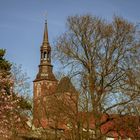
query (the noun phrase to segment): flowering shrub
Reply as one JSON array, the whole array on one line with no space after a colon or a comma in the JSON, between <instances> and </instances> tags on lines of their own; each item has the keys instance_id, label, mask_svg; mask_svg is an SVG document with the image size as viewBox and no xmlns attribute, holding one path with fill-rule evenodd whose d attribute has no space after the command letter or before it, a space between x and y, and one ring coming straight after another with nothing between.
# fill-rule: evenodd
<instances>
[{"instance_id":1,"label":"flowering shrub","mask_svg":"<svg viewBox=\"0 0 140 140\"><path fill-rule=\"evenodd\" d=\"M5 53L5 50L1 50L0 48L0 138L6 138L11 139L11 137L15 136L20 129L20 133L25 128L27 119L26 119L25 115L21 106L21 102L24 102L23 97L19 96L19 95L14 93L14 82L15 82L12 78L10 70L11 70L11 65L8 61L3 58Z\"/></svg>"},{"instance_id":2,"label":"flowering shrub","mask_svg":"<svg viewBox=\"0 0 140 140\"><path fill-rule=\"evenodd\" d=\"M20 98L13 93L12 90L13 81L11 80L9 80L11 79L7 77L5 78L1 78L0 81L0 125L1 123L0 128L0 135L3 137L8 138L12 136L12 134L16 132L17 127L16 127L18 123L20 123L21 120L20 115L20 106L17 104L20 102Z\"/></svg>"}]
</instances>

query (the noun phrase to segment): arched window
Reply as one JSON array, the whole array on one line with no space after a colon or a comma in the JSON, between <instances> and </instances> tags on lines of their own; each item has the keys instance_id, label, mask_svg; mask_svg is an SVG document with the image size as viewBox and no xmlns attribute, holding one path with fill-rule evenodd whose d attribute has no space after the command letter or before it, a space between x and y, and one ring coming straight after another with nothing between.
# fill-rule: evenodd
<instances>
[{"instance_id":1,"label":"arched window","mask_svg":"<svg viewBox=\"0 0 140 140\"><path fill-rule=\"evenodd\" d=\"M47 54L48 53L44 52L44 60L48 59L47 58Z\"/></svg>"},{"instance_id":2,"label":"arched window","mask_svg":"<svg viewBox=\"0 0 140 140\"><path fill-rule=\"evenodd\" d=\"M37 85L37 97L40 96L41 92L41 84L39 82Z\"/></svg>"},{"instance_id":3,"label":"arched window","mask_svg":"<svg viewBox=\"0 0 140 140\"><path fill-rule=\"evenodd\" d=\"M47 60L49 60L49 51L47 54L47 57L48 55Z\"/></svg>"}]
</instances>

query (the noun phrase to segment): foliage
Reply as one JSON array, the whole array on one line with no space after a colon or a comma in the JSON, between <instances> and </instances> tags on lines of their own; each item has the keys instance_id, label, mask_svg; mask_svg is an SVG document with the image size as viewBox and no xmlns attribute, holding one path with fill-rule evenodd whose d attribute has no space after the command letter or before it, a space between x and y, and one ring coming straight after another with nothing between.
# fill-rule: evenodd
<instances>
[{"instance_id":1,"label":"foliage","mask_svg":"<svg viewBox=\"0 0 140 140\"><path fill-rule=\"evenodd\" d=\"M0 50L0 71L0 109L0 136L4 138L10 138L17 134L18 131L22 131L26 129L27 125L26 126L27 117L24 111L26 108L31 109L31 107L28 102L24 97L20 96L19 95L19 94L14 92L14 79L12 78L10 70L11 70L11 65L9 61L8 61L4 58L5 52L5 50Z\"/></svg>"},{"instance_id":2,"label":"foliage","mask_svg":"<svg viewBox=\"0 0 140 140\"><path fill-rule=\"evenodd\" d=\"M6 51L2 49L0 49L0 72L1 76L5 76L6 74L10 74L9 71L10 73L11 65L4 57Z\"/></svg>"}]
</instances>

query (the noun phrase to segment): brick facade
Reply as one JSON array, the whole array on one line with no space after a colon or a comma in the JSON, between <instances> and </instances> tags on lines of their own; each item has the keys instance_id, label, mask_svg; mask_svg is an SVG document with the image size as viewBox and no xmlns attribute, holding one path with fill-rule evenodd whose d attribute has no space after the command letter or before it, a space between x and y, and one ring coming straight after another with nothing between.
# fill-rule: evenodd
<instances>
[{"instance_id":1,"label":"brick facade","mask_svg":"<svg viewBox=\"0 0 140 140\"><path fill-rule=\"evenodd\" d=\"M43 42L40 48L40 61L39 70L35 80L33 82L33 93L34 91L33 100L34 105L33 108L33 114L34 124L37 128L38 127L41 125L42 120L44 120L44 118L47 118L46 114L47 103L47 99L51 97L55 92L57 85L57 81L53 73L53 66L51 64L51 48L49 44L48 35L47 23L46 21L45 26L44 33Z\"/></svg>"}]
</instances>

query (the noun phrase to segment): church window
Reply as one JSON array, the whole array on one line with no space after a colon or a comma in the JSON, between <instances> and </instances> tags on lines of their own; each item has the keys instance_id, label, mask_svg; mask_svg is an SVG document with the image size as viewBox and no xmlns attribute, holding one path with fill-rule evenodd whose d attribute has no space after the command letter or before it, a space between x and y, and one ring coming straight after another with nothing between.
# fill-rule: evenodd
<instances>
[{"instance_id":1,"label":"church window","mask_svg":"<svg viewBox=\"0 0 140 140\"><path fill-rule=\"evenodd\" d=\"M41 91L41 86L40 82L37 86L37 97L40 95Z\"/></svg>"},{"instance_id":2,"label":"church window","mask_svg":"<svg viewBox=\"0 0 140 140\"><path fill-rule=\"evenodd\" d=\"M47 54L48 53L44 52L44 60L48 59L47 58Z\"/></svg>"},{"instance_id":3,"label":"church window","mask_svg":"<svg viewBox=\"0 0 140 140\"><path fill-rule=\"evenodd\" d=\"M47 57L48 55L47 60L50 60L50 53L48 51Z\"/></svg>"}]
</instances>

